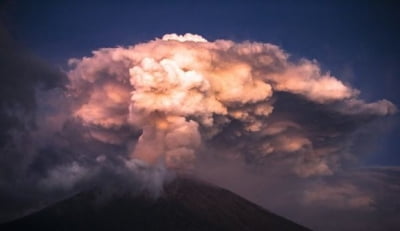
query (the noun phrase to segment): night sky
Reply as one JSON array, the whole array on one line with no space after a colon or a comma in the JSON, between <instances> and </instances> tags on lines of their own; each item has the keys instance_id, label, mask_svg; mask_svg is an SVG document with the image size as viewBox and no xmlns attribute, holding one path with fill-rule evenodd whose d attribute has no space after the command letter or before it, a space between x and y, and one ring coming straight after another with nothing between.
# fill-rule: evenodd
<instances>
[{"instance_id":1,"label":"night sky","mask_svg":"<svg viewBox=\"0 0 400 231\"><path fill-rule=\"evenodd\" d=\"M361 92L360 97L367 102L386 99L398 107L400 106L400 42L400 13L400 5L395 1L157 1L29 1L8 0L0 2L0 25L4 31L0 36L8 35L19 48L54 69L64 71L68 70L67 62L71 58L90 56L92 51L100 48L132 45L161 37L165 34L172 33L182 34L189 33L198 34L210 41L225 39L237 42L252 41L276 44L290 54L293 60L304 58L317 61L322 69ZM400 166L400 134L399 113L374 121L376 134L366 134L355 141L353 152L359 152L358 167L377 167ZM243 192L238 186L230 187L263 204L261 196ZM309 221L305 218L296 218L302 221ZM289 211L291 218L296 219Z\"/></svg>"}]
</instances>

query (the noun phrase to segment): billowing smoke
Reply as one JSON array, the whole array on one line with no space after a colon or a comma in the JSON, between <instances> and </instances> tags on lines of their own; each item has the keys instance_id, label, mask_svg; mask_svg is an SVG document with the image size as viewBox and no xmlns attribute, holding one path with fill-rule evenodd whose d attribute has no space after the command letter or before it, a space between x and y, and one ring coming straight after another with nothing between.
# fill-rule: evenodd
<instances>
[{"instance_id":1,"label":"billowing smoke","mask_svg":"<svg viewBox=\"0 0 400 231\"><path fill-rule=\"evenodd\" d=\"M69 60L69 70L63 73L50 67L10 45L7 36L0 36L0 46L9 52L0 54L0 72L5 79L0 86L0 200L2 204L0 211L0 222L82 190L104 184L105 188L119 190L122 184L134 192L146 190L159 193L165 181L178 172L190 172L234 191L264 206L296 220L307 221L307 217L301 218L305 211L315 211L304 215L314 216L322 211L320 206L333 205L337 209L368 209L386 195L378 194L383 186L373 192L364 189L370 182L358 186L356 174L343 174L343 170L357 162L375 134L379 135L380 123L383 118L396 112L396 107L386 99L368 103L359 98L359 91L323 70L316 61L304 59L295 60L278 46L265 43L218 40L211 42L198 35L188 34L183 35L169 34L158 39L128 47L104 48L94 51L92 56ZM360 151L360 141L364 149Z\"/></svg>"},{"instance_id":2,"label":"billowing smoke","mask_svg":"<svg viewBox=\"0 0 400 231\"><path fill-rule=\"evenodd\" d=\"M68 73L70 98L77 102L73 114L88 128L87 136L104 143L119 145L130 144L128 148L129 156L151 165L160 164L173 169L191 169L199 158L211 152L225 157L241 159L250 164L265 164L278 161L284 163L300 176L328 175L344 161L352 158L351 139L357 129L373 119L392 114L396 111L396 107L387 100L367 103L358 98L359 91L320 69L318 62L305 59L291 60L290 55L276 45L256 42L235 42L228 40L218 40L211 42L198 35L188 34L183 35L167 34L161 38L129 47L105 48L94 51L92 56L70 60L72 68ZM131 134L140 134L133 138Z\"/></svg>"}]
</instances>

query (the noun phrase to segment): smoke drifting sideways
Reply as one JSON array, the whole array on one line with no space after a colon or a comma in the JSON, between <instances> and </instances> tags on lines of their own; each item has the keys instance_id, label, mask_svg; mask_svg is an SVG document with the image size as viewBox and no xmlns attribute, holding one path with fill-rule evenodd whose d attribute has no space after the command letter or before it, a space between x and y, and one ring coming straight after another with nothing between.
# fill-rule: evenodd
<instances>
[{"instance_id":1,"label":"smoke drifting sideways","mask_svg":"<svg viewBox=\"0 0 400 231\"><path fill-rule=\"evenodd\" d=\"M1 104L2 116L14 121L16 125L7 127L2 134L5 138L1 148L1 198L14 198L23 207L46 194L49 198L72 192L89 185L120 181L138 188L160 189L162 184L177 172L189 172L201 174L205 162L224 163L220 160L235 160L252 168L279 169L301 179L331 175L350 163L356 162L358 153L354 152L353 142L359 131L376 121L395 113L397 109L391 102L384 100L368 103L359 98L359 91L328 73L323 72L316 61L306 59L292 60L289 54L274 44L251 42L236 42L228 40L208 41L199 35L189 34L182 35L168 34L161 38L127 47L103 48L94 51L90 57L69 60L70 69L56 77L61 80L50 87L42 87L41 81L26 85L21 82L18 86L31 86L30 93L20 93L34 101L31 108L23 107L24 99ZM4 209L16 208L14 204Z\"/></svg>"}]
</instances>

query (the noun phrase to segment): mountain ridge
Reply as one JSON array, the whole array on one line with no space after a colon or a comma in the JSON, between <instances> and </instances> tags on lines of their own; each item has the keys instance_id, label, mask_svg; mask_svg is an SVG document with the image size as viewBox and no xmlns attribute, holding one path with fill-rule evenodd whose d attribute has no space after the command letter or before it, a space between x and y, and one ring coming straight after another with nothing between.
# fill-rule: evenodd
<instances>
[{"instance_id":1,"label":"mountain ridge","mask_svg":"<svg viewBox=\"0 0 400 231\"><path fill-rule=\"evenodd\" d=\"M33 228L43 230L111 230L185 230L189 231L206 230L284 230L310 230L287 219L274 214L255 204L227 190L192 177L180 176L166 184L162 193L157 198L147 193L133 196L126 192L111 194L102 198L103 191L97 189L83 192L54 204L34 213L13 221L0 225L1 230L24 230Z\"/></svg>"}]
</instances>

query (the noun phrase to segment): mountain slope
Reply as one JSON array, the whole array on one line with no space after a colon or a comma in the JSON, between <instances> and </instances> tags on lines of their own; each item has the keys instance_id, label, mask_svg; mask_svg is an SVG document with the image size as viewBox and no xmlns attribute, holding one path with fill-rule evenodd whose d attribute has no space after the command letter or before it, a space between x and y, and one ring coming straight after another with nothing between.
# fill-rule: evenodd
<instances>
[{"instance_id":1,"label":"mountain slope","mask_svg":"<svg viewBox=\"0 0 400 231\"><path fill-rule=\"evenodd\" d=\"M105 200L98 200L99 190L81 193L28 216L0 226L1 230L94 230L172 230L176 231L183 230L233 230L309 230L281 217L271 213L256 205L228 191L192 178L180 177L166 185L162 195L155 199L145 195L137 196L132 196L128 194L121 194L115 195Z\"/></svg>"}]
</instances>

